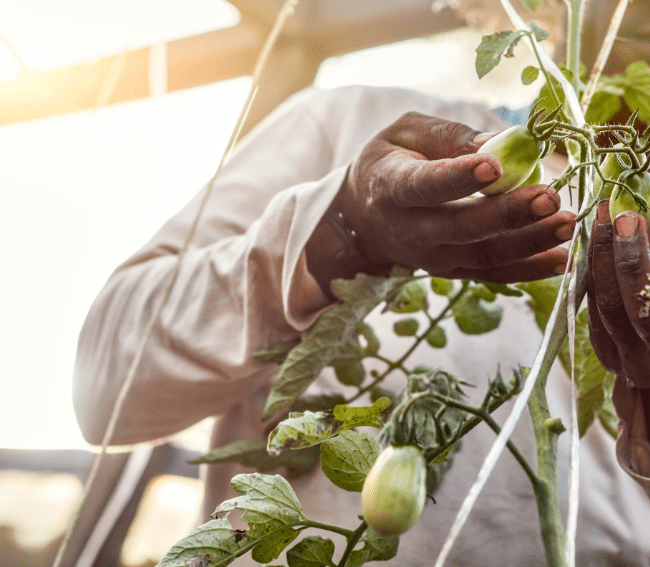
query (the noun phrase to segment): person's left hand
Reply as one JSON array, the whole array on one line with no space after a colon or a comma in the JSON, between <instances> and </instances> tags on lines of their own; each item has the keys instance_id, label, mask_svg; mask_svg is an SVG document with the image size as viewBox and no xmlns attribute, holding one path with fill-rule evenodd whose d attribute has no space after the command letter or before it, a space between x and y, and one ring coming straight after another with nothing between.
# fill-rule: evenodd
<instances>
[{"instance_id":1,"label":"person's left hand","mask_svg":"<svg viewBox=\"0 0 650 567\"><path fill-rule=\"evenodd\" d=\"M649 313L650 297L642 293L649 284L650 264L650 230L644 216L635 212L622 213L616 218L614 228L610 219L608 200L599 202L597 216L593 224L588 257L587 288L590 338L596 354L604 367L618 377L628 380L629 387L650 388L650 318Z\"/></svg>"}]
</instances>

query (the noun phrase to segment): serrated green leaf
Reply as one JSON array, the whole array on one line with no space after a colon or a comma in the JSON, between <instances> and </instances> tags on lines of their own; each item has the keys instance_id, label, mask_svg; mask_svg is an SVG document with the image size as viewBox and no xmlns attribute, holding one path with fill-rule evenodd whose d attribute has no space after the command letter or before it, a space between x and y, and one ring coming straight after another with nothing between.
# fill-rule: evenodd
<instances>
[{"instance_id":1,"label":"serrated green leaf","mask_svg":"<svg viewBox=\"0 0 650 567\"><path fill-rule=\"evenodd\" d=\"M402 289L394 305L390 306L390 310L396 313L412 313L426 310L428 306L426 289L423 286L420 281L416 280L407 283Z\"/></svg>"},{"instance_id":2,"label":"serrated green leaf","mask_svg":"<svg viewBox=\"0 0 650 567\"><path fill-rule=\"evenodd\" d=\"M330 411L337 405L345 403L345 398L342 393L332 390L327 390L318 394L312 395L307 395L300 398L292 407L293 412L303 413L307 411L317 412L320 411Z\"/></svg>"},{"instance_id":3,"label":"serrated green leaf","mask_svg":"<svg viewBox=\"0 0 650 567\"><path fill-rule=\"evenodd\" d=\"M261 540L253 549L251 555L252 559L259 563L265 563L277 559L283 550L299 536L302 530L291 527L286 527L274 528L268 524L263 525L257 525L246 532L249 539L253 537Z\"/></svg>"},{"instance_id":4,"label":"serrated green leaf","mask_svg":"<svg viewBox=\"0 0 650 567\"><path fill-rule=\"evenodd\" d=\"M334 370L338 381L347 386L360 386L363 382L365 378L365 370L361 360L355 360L346 364L335 366Z\"/></svg>"},{"instance_id":5,"label":"serrated green leaf","mask_svg":"<svg viewBox=\"0 0 650 567\"><path fill-rule=\"evenodd\" d=\"M370 528L368 529L360 541L364 544L363 548L352 551L345 567L359 567L367 562L376 561L386 561L394 558L397 554L399 542L399 537L383 537Z\"/></svg>"},{"instance_id":6,"label":"serrated green leaf","mask_svg":"<svg viewBox=\"0 0 650 567\"><path fill-rule=\"evenodd\" d=\"M308 411L303 413L291 413L288 418L279 423L269 436L267 450L272 455L278 455L288 449L298 449L316 445L330 438L343 422L334 418L330 412L312 412Z\"/></svg>"},{"instance_id":7,"label":"serrated green leaf","mask_svg":"<svg viewBox=\"0 0 650 567\"><path fill-rule=\"evenodd\" d=\"M216 519L208 522L198 527L187 536L174 545L165 555L157 567L214 567L227 565L235 559L241 546L235 540L234 534L230 523L225 519Z\"/></svg>"},{"instance_id":8,"label":"serrated green leaf","mask_svg":"<svg viewBox=\"0 0 650 567\"><path fill-rule=\"evenodd\" d=\"M497 328L500 324L503 308L499 305L489 303L477 297L472 293L465 293L452 307L452 313L455 320L462 332L473 335L487 333Z\"/></svg>"},{"instance_id":9,"label":"serrated green leaf","mask_svg":"<svg viewBox=\"0 0 650 567\"><path fill-rule=\"evenodd\" d=\"M231 481L233 488L242 495L223 502L217 507L214 514L218 517L222 515L226 517L235 509L243 510L242 520L251 526L273 522L275 527L302 520L304 517L300 503L295 493L285 478L279 475L254 474L237 474Z\"/></svg>"},{"instance_id":10,"label":"serrated green leaf","mask_svg":"<svg viewBox=\"0 0 650 567\"><path fill-rule=\"evenodd\" d=\"M371 467L381 451L381 447L376 439L367 433L348 430L341 433L325 442L321 446L321 465L323 471L333 484L347 491L356 492L362 491L364 482L367 475L365 471Z\"/></svg>"},{"instance_id":11,"label":"serrated green leaf","mask_svg":"<svg viewBox=\"0 0 650 567\"><path fill-rule=\"evenodd\" d=\"M343 302L323 312L312 326L303 333L300 344L291 351L279 369L278 378L271 389L262 417L264 421L280 411L290 408L325 367L336 358L344 344L357 333L359 323L378 305L400 289L410 278L389 278L373 277L361 273L353 280L333 280L331 289Z\"/></svg>"},{"instance_id":12,"label":"serrated green leaf","mask_svg":"<svg viewBox=\"0 0 650 567\"><path fill-rule=\"evenodd\" d=\"M407 318L395 322L393 328L394 331L397 336L413 336L417 333L419 326L419 320L412 318Z\"/></svg>"},{"instance_id":13,"label":"serrated green leaf","mask_svg":"<svg viewBox=\"0 0 650 567\"><path fill-rule=\"evenodd\" d=\"M447 341L446 334L443 328L437 325L424 337L429 345L435 348L445 348Z\"/></svg>"},{"instance_id":14,"label":"serrated green leaf","mask_svg":"<svg viewBox=\"0 0 650 567\"><path fill-rule=\"evenodd\" d=\"M645 61L639 61L629 64L625 71L625 86L624 101L631 110L639 109L639 117L647 123L650 123L650 68Z\"/></svg>"},{"instance_id":15,"label":"serrated green leaf","mask_svg":"<svg viewBox=\"0 0 650 567\"><path fill-rule=\"evenodd\" d=\"M452 292L454 288L454 284L452 280L441 278L435 277L430 278L430 286L433 292L438 295L445 296Z\"/></svg>"},{"instance_id":16,"label":"serrated green leaf","mask_svg":"<svg viewBox=\"0 0 650 567\"><path fill-rule=\"evenodd\" d=\"M543 0L523 0L524 3L528 9L532 11L536 11L543 3Z\"/></svg>"},{"instance_id":17,"label":"serrated green leaf","mask_svg":"<svg viewBox=\"0 0 650 567\"><path fill-rule=\"evenodd\" d=\"M319 536L307 536L287 552L287 559L289 567L309 567L334 566L332 559L335 548L334 544L330 539Z\"/></svg>"},{"instance_id":18,"label":"serrated green leaf","mask_svg":"<svg viewBox=\"0 0 650 567\"><path fill-rule=\"evenodd\" d=\"M292 349L299 344L300 340L296 340L278 344L266 349L262 349L252 354L252 357L265 362L267 362L278 364L282 364Z\"/></svg>"},{"instance_id":19,"label":"serrated green leaf","mask_svg":"<svg viewBox=\"0 0 650 567\"><path fill-rule=\"evenodd\" d=\"M607 398L602 408L598 412L598 418L601 424L611 437L616 440L618 436L618 420L612 403L611 398Z\"/></svg>"},{"instance_id":20,"label":"serrated green leaf","mask_svg":"<svg viewBox=\"0 0 650 567\"><path fill-rule=\"evenodd\" d=\"M493 291L485 284L481 282L470 286L469 291L471 293L477 298L482 299L488 302L493 302L496 298L497 294Z\"/></svg>"},{"instance_id":21,"label":"serrated green leaf","mask_svg":"<svg viewBox=\"0 0 650 567\"><path fill-rule=\"evenodd\" d=\"M525 85L529 85L536 81L539 75L539 68L534 66L526 66L522 72L521 77L522 83Z\"/></svg>"},{"instance_id":22,"label":"serrated green leaf","mask_svg":"<svg viewBox=\"0 0 650 567\"><path fill-rule=\"evenodd\" d=\"M526 292L530 297L527 302L534 312L535 318L540 330L544 331L554 305L559 289L561 282L561 276L558 277L535 281L517 284L518 288Z\"/></svg>"},{"instance_id":23,"label":"serrated green leaf","mask_svg":"<svg viewBox=\"0 0 650 567\"><path fill-rule=\"evenodd\" d=\"M540 42L548 38L550 33L539 26L533 22L529 22L531 29L536 40Z\"/></svg>"},{"instance_id":24,"label":"serrated green leaf","mask_svg":"<svg viewBox=\"0 0 650 567\"><path fill-rule=\"evenodd\" d=\"M367 426L380 428L382 426L380 419L386 410L391 404L391 399L387 398L381 398L376 401L370 406L358 407L354 406L342 405L336 406L333 411L334 418L342 423L338 432L358 427Z\"/></svg>"},{"instance_id":25,"label":"serrated green leaf","mask_svg":"<svg viewBox=\"0 0 650 567\"><path fill-rule=\"evenodd\" d=\"M513 57L513 49L521 38L524 32L520 31L504 31L482 37L481 43L476 50L477 55L475 63L476 71L480 80L482 78L499 64L502 56L509 57Z\"/></svg>"},{"instance_id":26,"label":"serrated green leaf","mask_svg":"<svg viewBox=\"0 0 650 567\"><path fill-rule=\"evenodd\" d=\"M398 397L396 393L389 389L381 386L375 386L370 392L370 396L372 403L376 402L380 398L384 397L388 398L391 402L391 406L394 406L397 402Z\"/></svg>"}]
</instances>

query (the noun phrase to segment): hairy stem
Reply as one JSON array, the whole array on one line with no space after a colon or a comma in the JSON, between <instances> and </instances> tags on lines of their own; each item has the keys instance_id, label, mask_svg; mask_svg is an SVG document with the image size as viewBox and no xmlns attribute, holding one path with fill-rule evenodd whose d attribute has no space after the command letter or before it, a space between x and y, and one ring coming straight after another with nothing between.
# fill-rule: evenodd
<instances>
[{"instance_id":1,"label":"hairy stem","mask_svg":"<svg viewBox=\"0 0 650 567\"><path fill-rule=\"evenodd\" d=\"M348 539L348 543L345 550L338 567L345 567L348 559L351 553L368 526L368 524L364 521L358 526L358 527L352 534Z\"/></svg>"}]
</instances>

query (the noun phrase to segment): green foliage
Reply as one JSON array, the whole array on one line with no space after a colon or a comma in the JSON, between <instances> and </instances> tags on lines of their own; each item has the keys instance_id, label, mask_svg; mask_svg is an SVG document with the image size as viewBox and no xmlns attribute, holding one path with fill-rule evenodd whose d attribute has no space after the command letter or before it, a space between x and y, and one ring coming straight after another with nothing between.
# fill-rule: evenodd
<instances>
[{"instance_id":1,"label":"green foliage","mask_svg":"<svg viewBox=\"0 0 650 567\"><path fill-rule=\"evenodd\" d=\"M373 530L369 528L360 541L364 544L362 548L357 550L352 551L345 567L358 567L367 562L374 561L384 561L389 560L396 556L398 548L399 537L382 537Z\"/></svg>"},{"instance_id":2,"label":"green foliage","mask_svg":"<svg viewBox=\"0 0 650 567\"><path fill-rule=\"evenodd\" d=\"M271 455L278 455L289 449L301 449L319 444L329 439L337 433L357 427L381 427L380 420L391 403L388 398L379 398L372 406L358 407L343 405L336 406L332 412L325 411L317 412L292 413L275 428L269 435L267 450Z\"/></svg>"},{"instance_id":3,"label":"green foliage","mask_svg":"<svg viewBox=\"0 0 650 567\"><path fill-rule=\"evenodd\" d=\"M333 484L347 491L361 492L366 476L366 470L370 468L381 451L381 447L375 438L367 433L348 430L324 442L321 447L321 466L323 471Z\"/></svg>"},{"instance_id":4,"label":"green foliage","mask_svg":"<svg viewBox=\"0 0 650 567\"><path fill-rule=\"evenodd\" d=\"M419 320L412 318L407 318L394 322L394 331L397 336L401 336L403 337L416 335L419 327Z\"/></svg>"},{"instance_id":5,"label":"green foliage","mask_svg":"<svg viewBox=\"0 0 650 567\"><path fill-rule=\"evenodd\" d=\"M386 310L390 310L396 313L413 313L427 310L428 304L426 294L426 290L419 280L415 280L405 284L396 300L388 305Z\"/></svg>"},{"instance_id":6,"label":"green foliage","mask_svg":"<svg viewBox=\"0 0 650 567\"><path fill-rule=\"evenodd\" d=\"M431 346L435 348L445 348L447 341L446 334L443 328L437 325L425 336L426 342Z\"/></svg>"},{"instance_id":7,"label":"green foliage","mask_svg":"<svg viewBox=\"0 0 650 567\"><path fill-rule=\"evenodd\" d=\"M279 370L278 377L272 388L261 419L268 419L280 411L290 408L324 368L349 348L348 342L359 333L359 323L380 303L395 295L412 278L408 277L396 277L386 278L372 277L365 274L358 274L354 280L335 280L332 284L332 290L342 302L321 314L315 323L302 336L300 343L287 356Z\"/></svg>"},{"instance_id":8,"label":"green foliage","mask_svg":"<svg viewBox=\"0 0 650 567\"><path fill-rule=\"evenodd\" d=\"M363 383L365 376L365 370L363 365L360 360L354 360L342 365L335 366L335 373L337 378L342 384L350 386L358 386Z\"/></svg>"},{"instance_id":9,"label":"green foliage","mask_svg":"<svg viewBox=\"0 0 650 567\"><path fill-rule=\"evenodd\" d=\"M522 72L521 78L524 85L530 85L537 80L540 71L538 67L532 66L526 66Z\"/></svg>"},{"instance_id":10,"label":"green foliage","mask_svg":"<svg viewBox=\"0 0 650 567\"><path fill-rule=\"evenodd\" d=\"M430 277L430 286L432 290L435 294L443 296L447 296L453 291L454 287L454 282L451 280L435 277Z\"/></svg>"},{"instance_id":11,"label":"green foliage","mask_svg":"<svg viewBox=\"0 0 650 567\"><path fill-rule=\"evenodd\" d=\"M316 567L329 566L334 567L333 556L335 545L330 539L319 536L307 536L294 547L287 552L287 560L289 567Z\"/></svg>"},{"instance_id":12,"label":"green foliage","mask_svg":"<svg viewBox=\"0 0 650 567\"><path fill-rule=\"evenodd\" d=\"M267 439L261 439L257 440L240 440L225 446L214 449L208 453L190 461L193 464L221 464L231 462L237 462L246 467L254 468L261 473L266 473L274 471L282 467L286 469L288 478L296 478L313 470L318 463L319 457L318 447L301 451L286 452L271 456L267 451Z\"/></svg>"},{"instance_id":13,"label":"green foliage","mask_svg":"<svg viewBox=\"0 0 650 567\"><path fill-rule=\"evenodd\" d=\"M523 31L503 31L488 35L483 37L481 43L476 50L477 55L475 65L477 74L480 80L497 66L500 61L502 56L509 58L514 56L513 49L525 34Z\"/></svg>"},{"instance_id":14,"label":"green foliage","mask_svg":"<svg viewBox=\"0 0 650 567\"><path fill-rule=\"evenodd\" d=\"M503 309L500 305L492 303L496 297L496 293L483 284L474 284L469 287L468 292L461 297L452 307L452 313L455 320L462 332L473 335L486 333L496 329L499 325L501 320Z\"/></svg>"}]
</instances>

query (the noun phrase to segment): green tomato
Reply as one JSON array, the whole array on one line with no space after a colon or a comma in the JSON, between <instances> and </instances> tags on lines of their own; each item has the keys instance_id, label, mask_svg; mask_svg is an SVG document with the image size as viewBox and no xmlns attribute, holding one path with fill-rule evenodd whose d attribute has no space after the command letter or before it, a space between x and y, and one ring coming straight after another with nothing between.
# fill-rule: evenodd
<instances>
[{"instance_id":1,"label":"green tomato","mask_svg":"<svg viewBox=\"0 0 650 567\"><path fill-rule=\"evenodd\" d=\"M536 185L540 184L542 181L544 173L544 168L542 162L537 162L533 171L529 177L520 185L520 187Z\"/></svg>"},{"instance_id":2,"label":"green tomato","mask_svg":"<svg viewBox=\"0 0 650 567\"><path fill-rule=\"evenodd\" d=\"M420 449L414 446L388 446L378 457L365 480L362 493L362 508L365 521L375 531L385 537L396 536L404 533L414 526L422 513L426 498L426 488L427 466Z\"/></svg>"},{"instance_id":3,"label":"green tomato","mask_svg":"<svg viewBox=\"0 0 650 567\"><path fill-rule=\"evenodd\" d=\"M477 152L479 154L486 153L498 157L503 167L502 177L480 191L486 195L494 195L508 192L522 185L532 174L544 151L544 143L535 139L525 125L517 125L510 128L485 142Z\"/></svg>"},{"instance_id":4,"label":"green tomato","mask_svg":"<svg viewBox=\"0 0 650 567\"><path fill-rule=\"evenodd\" d=\"M602 172L606 178L617 180L620 175L624 170L616 158L616 153L608 153L600 166ZM609 199L615 186L611 183L607 183L599 199ZM597 175L594 181L593 193L596 197L597 195L603 185L602 179ZM631 165L629 156L622 154L618 154L626 164ZM614 148L622 148L623 144L617 144Z\"/></svg>"},{"instance_id":5,"label":"green tomato","mask_svg":"<svg viewBox=\"0 0 650 567\"><path fill-rule=\"evenodd\" d=\"M630 194L624 190L616 197L617 189L612 192L613 197L610 200L609 204L610 216L613 222L616 217L623 212L630 211L635 211L640 212L638 206ZM635 173L624 180L631 190L643 197L650 204L650 172ZM650 208L645 213L641 213L650 224Z\"/></svg>"}]
</instances>

